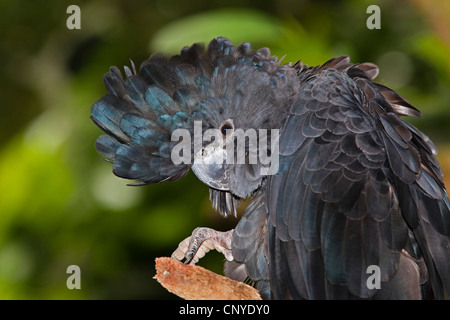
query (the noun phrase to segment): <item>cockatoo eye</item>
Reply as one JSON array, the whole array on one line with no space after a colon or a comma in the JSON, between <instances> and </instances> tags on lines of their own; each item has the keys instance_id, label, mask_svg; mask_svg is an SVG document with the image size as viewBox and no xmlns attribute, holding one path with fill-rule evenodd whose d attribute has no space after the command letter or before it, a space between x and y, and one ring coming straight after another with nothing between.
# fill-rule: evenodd
<instances>
[{"instance_id":1,"label":"cockatoo eye","mask_svg":"<svg viewBox=\"0 0 450 320\"><path fill-rule=\"evenodd\" d=\"M232 119L227 119L222 122L220 126L220 130L224 137L227 134L228 130L233 130L234 128L234 124Z\"/></svg>"}]
</instances>

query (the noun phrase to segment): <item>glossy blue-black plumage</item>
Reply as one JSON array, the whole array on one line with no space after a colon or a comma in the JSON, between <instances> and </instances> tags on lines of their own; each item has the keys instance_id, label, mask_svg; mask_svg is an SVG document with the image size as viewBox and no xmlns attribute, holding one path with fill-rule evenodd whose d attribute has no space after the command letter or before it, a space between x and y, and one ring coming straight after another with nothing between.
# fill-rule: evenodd
<instances>
[{"instance_id":1,"label":"glossy blue-black plumage","mask_svg":"<svg viewBox=\"0 0 450 320\"><path fill-rule=\"evenodd\" d=\"M439 164L435 156L436 148L426 135L413 126L402 120L401 116L420 116L420 112L394 91L372 81L378 74L377 67L369 63L352 65L347 57L334 58L320 66L309 68L301 63L281 65L266 48L254 51L248 43L235 46L225 38L213 39L206 49L199 44L184 48L179 54L169 59L160 55L154 55L144 62L137 73L133 65L125 70L125 79L115 66L105 75L104 80L108 93L91 107L92 120L106 133L97 140L96 148L105 158L114 163L114 173L121 177L152 183L179 179L189 171L191 164L174 165L169 156L174 145L170 135L175 129L184 128L192 133L194 121L202 121L202 131L218 127L225 119L233 119L236 129L280 129L280 168L276 175L265 176L259 173L260 164L229 165L230 187L229 192L210 189L210 198L214 208L225 215L235 212L239 199L249 196L254 197L234 231L232 249L235 259L226 269L228 275L242 281L248 276L265 298L282 299L395 299L444 298L444 289L450 292L450 207ZM381 289L367 287L368 268L375 265L380 268Z\"/></svg>"},{"instance_id":2,"label":"glossy blue-black plumage","mask_svg":"<svg viewBox=\"0 0 450 320\"><path fill-rule=\"evenodd\" d=\"M271 239L269 243L271 288L273 295L279 298L333 299L362 298L388 299L429 298L443 298L443 287L449 289L450 272L449 225L450 210L440 168L435 158L435 148L424 134L400 119L401 115L419 115L417 110L393 91L371 81L370 65L351 65L346 58L332 60L321 66L300 71L299 77L302 81L298 98L293 105L282 134L280 149L285 173L272 177L268 186L267 194ZM372 265L379 266L381 271L381 290L366 286L368 268ZM301 277L295 287L285 285L297 277ZM297 259L290 256L289 251L297 251ZM318 252L321 258L317 259L312 252ZM311 281L320 277L324 282ZM293 138L300 133L300 138Z\"/></svg>"}]
</instances>

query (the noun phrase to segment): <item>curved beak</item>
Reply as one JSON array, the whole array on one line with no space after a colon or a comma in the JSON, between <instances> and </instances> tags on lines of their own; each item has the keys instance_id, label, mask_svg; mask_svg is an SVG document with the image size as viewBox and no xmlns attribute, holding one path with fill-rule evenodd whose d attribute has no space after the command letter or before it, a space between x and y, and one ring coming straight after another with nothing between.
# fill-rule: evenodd
<instances>
[{"instance_id":1,"label":"curved beak","mask_svg":"<svg viewBox=\"0 0 450 320\"><path fill-rule=\"evenodd\" d=\"M226 150L222 146L218 146L212 143L202 148L202 149L194 155L194 162L191 168L197 177L211 188L223 191L230 191L229 182L229 166L226 165Z\"/></svg>"}]
</instances>

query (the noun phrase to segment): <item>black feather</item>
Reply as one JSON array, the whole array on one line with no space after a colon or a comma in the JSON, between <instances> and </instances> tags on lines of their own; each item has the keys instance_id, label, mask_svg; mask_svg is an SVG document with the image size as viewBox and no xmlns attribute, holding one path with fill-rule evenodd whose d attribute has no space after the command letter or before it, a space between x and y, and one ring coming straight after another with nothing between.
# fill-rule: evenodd
<instances>
[{"instance_id":1,"label":"black feather","mask_svg":"<svg viewBox=\"0 0 450 320\"><path fill-rule=\"evenodd\" d=\"M113 172L120 177L137 180L142 184L176 180L186 175L191 167L190 163L175 165L171 158L171 152L176 144L171 135L178 128L193 134L195 121L201 121L201 134L210 129L221 129L224 122L235 129L277 129L280 134L279 145L268 144L267 155L280 150L280 168L276 174L266 175L262 163L229 164L202 180L210 186L210 199L214 208L223 215L236 214L240 198L254 196L234 231L232 242L234 261L226 264L226 275L242 281L248 277L265 298L282 299L391 299L444 298L444 289L450 293L450 206L442 175L442 170L436 157L437 149L427 136L399 118L403 116L421 116L420 112L396 92L372 81L378 75L378 68L370 63L352 64L347 56L334 58L319 66L309 67L300 62L282 65L265 47L254 51L248 42L237 46L220 36L206 46L198 44L183 48L179 54L171 58L156 53L142 63L138 73L133 63L125 69L125 79L117 67L112 67L102 78L108 93L91 106L91 118L106 134L97 139L96 148L103 157L113 163ZM381 272L381 290L371 289L366 285L368 266L379 265ZM218 173L228 187L218 191L209 179ZM202 147L206 148L209 142L203 141Z\"/></svg>"}]
</instances>

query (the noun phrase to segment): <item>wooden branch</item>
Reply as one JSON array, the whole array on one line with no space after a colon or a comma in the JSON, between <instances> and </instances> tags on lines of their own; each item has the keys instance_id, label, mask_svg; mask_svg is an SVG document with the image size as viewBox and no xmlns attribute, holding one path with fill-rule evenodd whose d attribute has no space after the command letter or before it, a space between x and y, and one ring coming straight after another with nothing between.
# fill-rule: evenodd
<instances>
[{"instance_id":1,"label":"wooden branch","mask_svg":"<svg viewBox=\"0 0 450 320\"><path fill-rule=\"evenodd\" d=\"M188 300L262 300L256 289L242 282L236 281L208 270L200 266L190 265L184 265L183 263L167 257L156 258L156 274L154 277L164 288L182 298Z\"/></svg>"}]
</instances>

